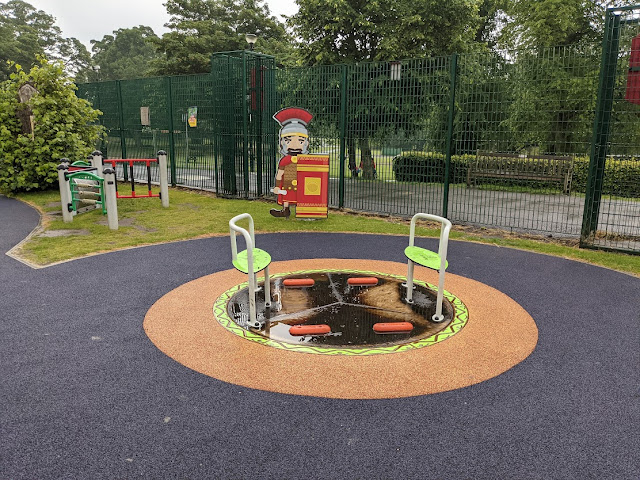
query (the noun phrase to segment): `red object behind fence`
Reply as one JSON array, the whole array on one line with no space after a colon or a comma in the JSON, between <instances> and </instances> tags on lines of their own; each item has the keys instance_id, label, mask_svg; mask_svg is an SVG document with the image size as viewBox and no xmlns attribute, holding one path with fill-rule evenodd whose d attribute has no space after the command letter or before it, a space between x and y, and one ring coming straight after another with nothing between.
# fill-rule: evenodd
<instances>
[{"instance_id":1,"label":"red object behind fence","mask_svg":"<svg viewBox=\"0 0 640 480\"><path fill-rule=\"evenodd\" d=\"M155 198L160 197L160 194L152 194L151 177L151 172L150 168L151 163L158 163L158 159L104 159L103 164L111 164L112 168L116 171L116 165L119 163L123 164L123 169L125 164L129 165L129 172L131 187L131 195L122 195L117 192L117 182L116 185L116 198ZM135 188L134 171L133 166L135 162L144 162L147 170L147 181L148 193L140 195L135 193Z\"/></svg>"},{"instance_id":2,"label":"red object behind fence","mask_svg":"<svg viewBox=\"0 0 640 480\"><path fill-rule=\"evenodd\" d=\"M629 69L627 80L626 94L625 99L631 103L640 105L640 35L638 35L632 39Z\"/></svg>"}]
</instances>

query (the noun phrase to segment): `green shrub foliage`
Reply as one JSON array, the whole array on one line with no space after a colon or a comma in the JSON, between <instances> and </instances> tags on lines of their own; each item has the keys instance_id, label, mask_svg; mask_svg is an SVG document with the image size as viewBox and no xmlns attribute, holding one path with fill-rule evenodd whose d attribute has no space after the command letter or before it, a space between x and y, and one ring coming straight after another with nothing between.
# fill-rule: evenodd
<instances>
[{"instance_id":1,"label":"green shrub foliage","mask_svg":"<svg viewBox=\"0 0 640 480\"><path fill-rule=\"evenodd\" d=\"M93 109L87 101L75 96L76 87L65 73L61 62L49 63L40 57L40 65L35 65L28 74L17 64L13 65L15 72L10 75L10 79L0 84L0 191L11 193L47 189L57 182L57 166L61 158L68 158L74 161L86 158L103 132L103 127L96 124L100 112ZM37 91L26 103L20 104L18 97L18 89L29 82ZM27 109L31 110L34 128L32 133L24 133L18 114L23 111L23 118L29 118Z\"/></svg>"}]
</instances>

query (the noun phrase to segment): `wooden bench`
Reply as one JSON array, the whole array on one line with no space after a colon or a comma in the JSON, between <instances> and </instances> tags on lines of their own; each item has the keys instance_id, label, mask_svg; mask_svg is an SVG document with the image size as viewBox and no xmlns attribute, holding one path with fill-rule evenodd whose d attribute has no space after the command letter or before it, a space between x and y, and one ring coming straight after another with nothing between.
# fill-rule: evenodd
<instances>
[{"instance_id":1,"label":"wooden bench","mask_svg":"<svg viewBox=\"0 0 640 480\"><path fill-rule=\"evenodd\" d=\"M563 184L563 193L570 195L573 163L573 157L569 156L540 155L522 156L511 153L499 153L478 151L475 162L469 165L467 175L467 187L474 186L477 178L488 178L510 180L526 180L559 183Z\"/></svg>"}]
</instances>

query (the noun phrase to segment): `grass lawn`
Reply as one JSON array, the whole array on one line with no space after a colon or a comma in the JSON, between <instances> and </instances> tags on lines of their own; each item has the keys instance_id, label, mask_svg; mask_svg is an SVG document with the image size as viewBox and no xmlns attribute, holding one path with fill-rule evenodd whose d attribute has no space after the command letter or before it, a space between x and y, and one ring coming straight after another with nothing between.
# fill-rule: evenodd
<instances>
[{"instance_id":1,"label":"grass lawn","mask_svg":"<svg viewBox=\"0 0 640 480\"><path fill-rule=\"evenodd\" d=\"M299 231L350 232L401 235L408 237L408 220L396 218L380 218L331 210L328 219L315 221L285 220L272 217L267 211L275 205L270 202L220 199L209 193L171 188L170 193L170 208L163 208L158 198L128 200L118 199L119 231L108 230L106 217L97 210L75 216L72 223L64 223L61 218L59 191L22 194L17 197L39 209L42 214L42 230L22 244L17 253L27 261L42 266L91 254L144 245L218 235L228 235L228 220L237 214L247 212L254 217L257 232L292 232ZM522 249L591 263L640 276L640 256L580 249L575 246L541 239L523 238L495 230L473 229L453 226L450 239L478 242ZM434 225L425 224L417 229L418 236L436 237L440 229Z\"/></svg>"}]
</instances>

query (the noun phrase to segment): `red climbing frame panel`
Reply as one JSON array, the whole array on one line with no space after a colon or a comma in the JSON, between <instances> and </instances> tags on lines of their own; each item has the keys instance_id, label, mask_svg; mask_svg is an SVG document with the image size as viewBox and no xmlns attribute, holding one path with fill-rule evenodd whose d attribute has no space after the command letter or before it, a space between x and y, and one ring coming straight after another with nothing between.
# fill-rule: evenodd
<instances>
[{"instance_id":1,"label":"red climbing frame panel","mask_svg":"<svg viewBox=\"0 0 640 480\"><path fill-rule=\"evenodd\" d=\"M640 35L638 35L632 39L629 69L627 80L627 86L625 99L631 103L640 105Z\"/></svg>"}]
</instances>

